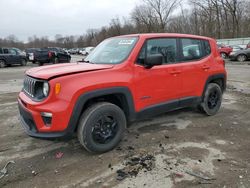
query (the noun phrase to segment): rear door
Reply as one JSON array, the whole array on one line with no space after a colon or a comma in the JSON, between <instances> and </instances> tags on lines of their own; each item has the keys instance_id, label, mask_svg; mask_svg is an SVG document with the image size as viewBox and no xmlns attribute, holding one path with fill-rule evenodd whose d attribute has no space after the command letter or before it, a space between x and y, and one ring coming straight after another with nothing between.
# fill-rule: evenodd
<instances>
[{"instance_id":1,"label":"rear door","mask_svg":"<svg viewBox=\"0 0 250 188\"><path fill-rule=\"evenodd\" d=\"M205 40L189 38L180 38L180 52L182 69L181 82L182 88L181 95L181 99L188 98L197 97L201 96L211 67L210 66L210 62L213 62L213 58L211 54L211 49L209 43L209 41Z\"/></svg>"},{"instance_id":2,"label":"rear door","mask_svg":"<svg viewBox=\"0 0 250 188\"><path fill-rule=\"evenodd\" d=\"M172 103L169 105L178 105L178 100L180 96L181 91L180 78L180 73L181 71L180 66L177 62L177 38L158 38L156 39L148 39L144 44L140 52L135 65L134 81L136 90L135 96L137 101L136 108L139 111L144 108L155 105L166 103ZM155 55L159 54L163 56L163 60L162 65L155 66L151 68L145 68L145 61L146 57L151 55Z\"/></svg>"}]
</instances>

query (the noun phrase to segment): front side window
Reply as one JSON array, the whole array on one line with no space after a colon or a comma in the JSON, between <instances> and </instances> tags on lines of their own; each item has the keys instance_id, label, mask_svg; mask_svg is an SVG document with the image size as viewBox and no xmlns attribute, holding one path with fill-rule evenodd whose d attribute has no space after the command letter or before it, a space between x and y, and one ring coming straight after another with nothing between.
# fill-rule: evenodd
<instances>
[{"instance_id":1,"label":"front side window","mask_svg":"<svg viewBox=\"0 0 250 188\"><path fill-rule=\"evenodd\" d=\"M164 56L163 57L163 61L162 64L166 64L175 63L177 60L177 48L176 39L174 38L163 38L159 39L151 39L147 40L147 41L142 48L137 59L137 64L145 65L145 59L147 56L158 55L156 54Z\"/></svg>"},{"instance_id":2,"label":"front side window","mask_svg":"<svg viewBox=\"0 0 250 188\"><path fill-rule=\"evenodd\" d=\"M16 49L12 49L17 53L15 54L19 54L19 55L23 53L20 49L14 48Z\"/></svg>"},{"instance_id":3,"label":"front side window","mask_svg":"<svg viewBox=\"0 0 250 188\"><path fill-rule=\"evenodd\" d=\"M99 64L118 64L125 60L128 57L136 43L138 39L137 37L118 37L116 38L106 39L95 48L85 59L85 61L89 61L90 63Z\"/></svg>"}]
</instances>

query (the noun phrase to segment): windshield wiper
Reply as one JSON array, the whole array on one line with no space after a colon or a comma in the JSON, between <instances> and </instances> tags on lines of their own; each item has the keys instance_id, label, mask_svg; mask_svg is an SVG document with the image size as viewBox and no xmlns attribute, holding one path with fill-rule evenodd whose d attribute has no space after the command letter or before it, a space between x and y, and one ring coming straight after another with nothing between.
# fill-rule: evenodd
<instances>
[{"instance_id":1,"label":"windshield wiper","mask_svg":"<svg viewBox=\"0 0 250 188\"><path fill-rule=\"evenodd\" d=\"M87 61L83 59L80 61L76 61L82 63L86 63L95 64L91 62L87 60Z\"/></svg>"}]
</instances>

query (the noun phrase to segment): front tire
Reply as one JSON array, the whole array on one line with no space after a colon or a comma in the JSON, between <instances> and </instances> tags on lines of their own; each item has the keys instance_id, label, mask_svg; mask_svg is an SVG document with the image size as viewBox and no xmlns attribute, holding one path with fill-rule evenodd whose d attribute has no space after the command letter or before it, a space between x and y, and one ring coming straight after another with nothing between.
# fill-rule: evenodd
<instances>
[{"instance_id":1,"label":"front tire","mask_svg":"<svg viewBox=\"0 0 250 188\"><path fill-rule=\"evenodd\" d=\"M226 53L223 52L220 54L223 59L226 59L228 57Z\"/></svg>"},{"instance_id":2,"label":"front tire","mask_svg":"<svg viewBox=\"0 0 250 188\"><path fill-rule=\"evenodd\" d=\"M123 136L126 126L126 118L124 112L117 106L113 104L106 102L101 102L93 105L88 108L82 115L79 123L77 132L78 138L80 142L85 148L87 150L91 152L97 153L101 153L106 152L111 150L119 143Z\"/></svg>"},{"instance_id":3,"label":"front tire","mask_svg":"<svg viewBox=\"0 0 250 188\"><path fill-rule=\"evenodd\" d=\"M22 59L21 64L21 66L26 66L27 65L27 61L24 59Z\"/></svg>"},{"instance_id":4,"label":"front tire","mask_svg":"<svg viewBox=\"0 0 250 188\"><path fill-rule=\"evenodd\" d=\"M214 83L209 83L207 87L204 95L203 102L202 101L201 106L203 110L206 114L210 116L214 115L219 111L222 101L222 92L221 88L218 84Z\"/></svg>"}]
</instances>

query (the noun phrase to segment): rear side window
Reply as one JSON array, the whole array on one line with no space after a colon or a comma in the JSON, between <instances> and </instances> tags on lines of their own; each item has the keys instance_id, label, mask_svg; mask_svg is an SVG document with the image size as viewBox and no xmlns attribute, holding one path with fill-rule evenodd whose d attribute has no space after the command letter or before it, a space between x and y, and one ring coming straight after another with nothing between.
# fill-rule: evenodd
<instances>
[{"instance_id":1,"label":"rear side window","mask_svg":"<svg viewBox=\"0 0 250 188\"><path fill-rule=\"evenodd\" d=\"M181 43L180 55L181 57L182 62L189 61L193 61L201 59L211 54L211 49L210 44L208 40L204 40L187 38L182 38L184 39L180 39Z\"/></svg>"},{"instance_id":2,"label":"rear side window","mask_svg":"<svg viewBox=\"0 0 250 188\"><path fill-rule=\"evenodd\" d=\"M9 50L7 49L3 49L3 53L6 54L10 53L9 52Z\"/></svg>"},{"instance_id":3,"label":"rear side window","mask_svg":"<svg viewBox=\"0 0 250 188\"><path fill-rule=\"evenodd\" d=\"M209 41L205 40L203 40L204 46L204 56L206 56L210 54L211 54L211 49Z\"/></svg>"},{"instance_id":4,"label":"rear side window","mask_svg":"<svg viewBox=\"0 0 250 188\"><path fill-rule=\"evenodd\" d=\"M17 55L17 54L16 50L12 49L10 49L9 52L9 54L13 55Z\"/></svg>"},{"instance_id":5,"label":"rear side window","mask_svg":"<svg viewBox=\"0 0 250 188\"><path fill-rule=\"evenodd\" d=\"M0 54L3 54L3 50L4 49L0 48Z\"/></svg>"},{"instance_id":6,"label":"rear side window","mask_svg":"<svg viewBox=\"0 0 250 188\"><path fill-rule=\"evenodd\" d=\"M201 40L193 39L188 39L184 38L186 39L181 39L181 51L182 61L188 61L201 59L203 55L202 50L202 42Z\"/></svg>"},{"instance_id":7,"label":"rear side window","mask_svg":"<svg viewBox=\"0 0 250 188\"><path fill-rule=\"evenodd\" d=\"M163 56L163 60L162 64L166 64L175 63L177 60L177 46L176 39L174 38L161 38L157 39L149 39L144 45L141 50L137 60L137 64L139 64L144 65L146 56L149 56L159 54Z\"/></svg>"}]
</instances>

